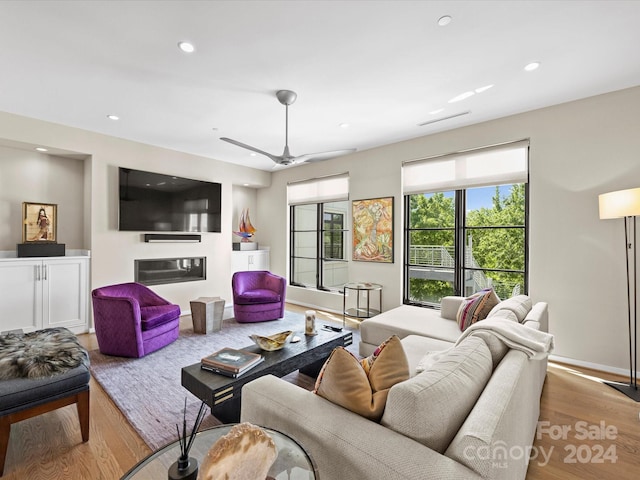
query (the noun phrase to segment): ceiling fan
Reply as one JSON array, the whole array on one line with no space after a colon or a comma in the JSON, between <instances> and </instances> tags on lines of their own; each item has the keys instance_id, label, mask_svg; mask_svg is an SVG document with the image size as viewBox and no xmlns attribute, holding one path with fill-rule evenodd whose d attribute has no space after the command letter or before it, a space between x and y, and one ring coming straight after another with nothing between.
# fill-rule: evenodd
<instances>
[{"instance_id":1,"label":"ceiling fan","mask_svg":"<svg viewBox=\"0 0 640 480\"><path fill-rule=\"evenodd\" d=\"M285 146L282 155L274 155L249 145L226 137L219 138L224 141L249 150L267 156L279 166L284 166L306 162L313 162L325 160L357 151L354 149L350 149L322 152L294 156L290 154L288 143L288 107L296 101L297 94L290 90L280 90L275 93L278 100L285 108Z\"/></svg>"}]
</instances>

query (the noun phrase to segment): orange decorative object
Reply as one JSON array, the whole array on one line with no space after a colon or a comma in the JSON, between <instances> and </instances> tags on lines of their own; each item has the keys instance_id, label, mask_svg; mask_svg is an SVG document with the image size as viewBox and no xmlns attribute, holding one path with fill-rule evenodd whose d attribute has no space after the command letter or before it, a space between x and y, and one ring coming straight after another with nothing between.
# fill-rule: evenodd
<instances>
[{"instance_id":1,"label":"orange decorative object","mask_svg":"<svg viewBox=\"0 0 640 480\"><path fill-rule=\"evenodd\" d=\"M250 242L250 239L256 231L255 227L251 223L248 209L243 209L240 217L238 231L234 231L233 233L238 236L242 237L242 242Z\"/></svg>"}]
</instances>

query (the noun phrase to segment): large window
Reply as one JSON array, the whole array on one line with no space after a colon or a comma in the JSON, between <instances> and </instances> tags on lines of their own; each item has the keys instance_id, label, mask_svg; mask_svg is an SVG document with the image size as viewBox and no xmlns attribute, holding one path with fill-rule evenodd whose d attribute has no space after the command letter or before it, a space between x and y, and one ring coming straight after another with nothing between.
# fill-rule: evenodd
<instances>
[{"instance_id":1,"label":"large window","mask_svg":"<svg viewBox=\"0 0 640 480\"><path fill-rule=\"evenodd\" d=\"M305 205L295 205L290 207L291 233L290 279L292 284L297 286L312 287L324 290L337 289L347 282L348 276L347 270L348 264L345 255L346 228L344 223L347 217L348 201L342 201Z\"/></svg>"},{"instance_id":2,"label":"large window","mask_svg":"<svg viewBox=\"0 0 640 480\"><path fill-rule=\"evenodd\" d=\"M403 173L412 175L404 184L409 193L405 195L405 235L404 302L438 306L445 295L469 295L484 288L493 287L501 300L528 291L527 279L528 249L527 235L528 205L527 163L528 149L523 143L444 157L412 166ZM477 160L484 167L501 163L503 172L497 175L488 168L481 170L471 168ZM423 192L417 191L421 186L415 175L422 175L426 180ZM506 183L508 178L525 181ZM454 188L437 189L438 184ZM513 163L520 163L520 168L513 168Z\"/></svg>"},{"instance_id":3,"label":"large window","mask_svg":"<svg viewBox=\"0 0 640 480\"><path fill-rule=\"evenodd\" d=\"M316 288L322 290L331 290L340 288L348 281L347 240L347 224L349 204L348 199L348 173L298 182L288 185L288 202L290 206L290 283L296 286Z\"/></svg>"}]
</instances>

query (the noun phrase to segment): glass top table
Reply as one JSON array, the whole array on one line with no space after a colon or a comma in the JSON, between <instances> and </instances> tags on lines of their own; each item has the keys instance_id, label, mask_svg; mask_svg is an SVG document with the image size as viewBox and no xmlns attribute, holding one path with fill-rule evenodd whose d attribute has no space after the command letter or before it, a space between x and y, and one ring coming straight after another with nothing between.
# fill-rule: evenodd
<instances>
[{"instance_id":1,"label":"glass top table","mask_svg":"<svg viewBox=\"0 0 640 480\"><path fill-rule=\"evenodd\" d=\"M382 309L382 285L368 282L353 282L344 284L343 305L343 323L344 321L344 316L347 316L359 319L366 319L381 313ZM348 308L347 301L350 290L354 292L356 301L355 308ZM371 301L371 292L378 292L377 308L372 308ZM364 304L361 304L361 296L364 296Z\"/></svg>"},{"instance_id":2,"label":"glass top table","mask_svg":"<svg viewBox=\"0 0 640 480\"><path fill-rule=\"evenodd\" d=\"M311 458L297 442L283 433L267 428L263 428L271 437L274 441L277 449L278 455L268 474L268 479L283 480L314 480L318 478L316 465ZM141 461L122 477L121 480L155 480L168 478L168 469L178 458L180 450L179 442L176 441L160 449ZM228 433L234 425L226 424L201 431L197 433L189 455L197 459L199 466L211 447L218 439Z\"/></svg>"}]
</instances>

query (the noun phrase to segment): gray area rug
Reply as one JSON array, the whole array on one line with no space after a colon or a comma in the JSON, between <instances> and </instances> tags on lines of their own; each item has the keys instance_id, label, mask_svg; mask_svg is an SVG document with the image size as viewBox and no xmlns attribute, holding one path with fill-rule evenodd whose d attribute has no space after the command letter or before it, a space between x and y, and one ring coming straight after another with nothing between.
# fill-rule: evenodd
<instances>
[{"instance_id":1,"label":"gray area rug","mask_svg":"<svg viewBox=\"0 0 640 480\"><path fill-rule=\"evenodd\" d=\"M169 346L139 359L106 356L96 350L90 351L91 373L104 389L149 447L155 450L177 439L176 423L182 424L182 410L187 399L187 425L192 425L200 406L200 400L181 386L181 368L197 362L202 358L224 347L242 348L251 344L250 334L268 335L291 329L301 336L304 331L304 315L285 311L285 316L282 320L248 324L237 323L233 318L224 320L222 330L206 335L194 333L192 328L181 330L179 338ZM205 428L222 423L213 416L207 414L201 428ZM353 344L348 349L356 354L360 335L356 329Z\"/></svg>"}]
</instances>

